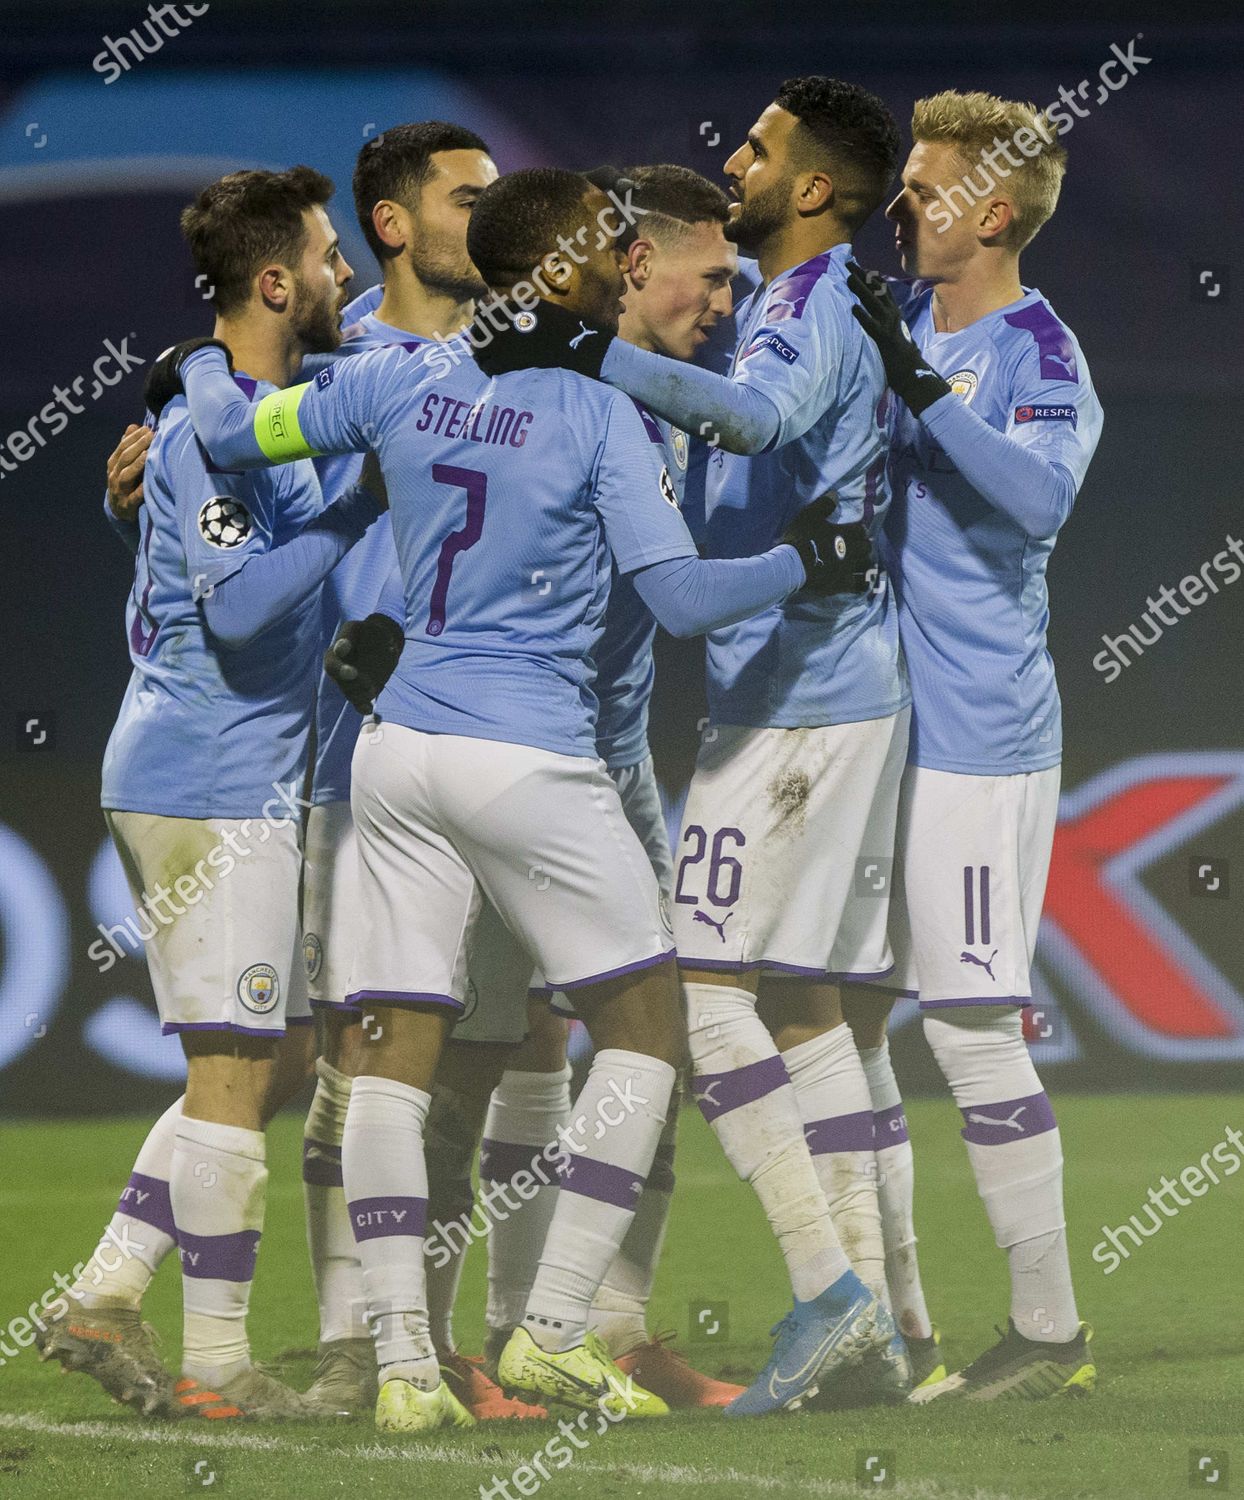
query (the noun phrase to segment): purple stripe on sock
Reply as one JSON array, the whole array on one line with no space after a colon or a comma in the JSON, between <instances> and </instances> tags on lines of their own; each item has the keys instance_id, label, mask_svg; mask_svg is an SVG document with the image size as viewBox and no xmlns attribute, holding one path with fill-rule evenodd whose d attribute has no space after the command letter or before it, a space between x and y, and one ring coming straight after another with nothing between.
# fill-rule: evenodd
<instances>
[{"instance_id":1,"label":"purple stripe on sock","mask_svg":"<svg viewBox=\"0 0 1244 1500\"><path fill-rule=\"evenodd\" d=\"M705 1119L710 1123L721 1115L764 1097L789 1083L789 1076L780 1056L775 1055L726 1073L694 1075L692 1079L693 1095Z\"/></svg>"},{"instance_id":2,"label":"purple stripe on sock","mask_svg":"<svg viewBox=\"0 0 1244 1500\"><path fill-rule=\"evenodd\" d=\"M875 1149L880 1150L888 1146L895 1146L909 1141L909 1133L904 1108L901 1102L894 1106L875 1112L874 1121Z\"/></svg>"},{"instance_id":3,"label":"purple stripe on sock","mask_svg":"<svg viewBox=\"0 0 1244 1500\"><path fill-rule=\"evenodd\" d=\"M1036 1095L960 1109L966 1125L961 1134L970 1144L999 1145L1041 1134L1056 1128L1056 1122L1047 1094L1041 1092Z\"/></svg>"},{"instance_id":4,"label":"purple stripe on sock","mask_svg":"<svg viewBox=\"0 0 1244 1500\"><path fill-rule=\"evenodd\" d=\"M812 1155L846 1152L872 1152L874 1148L874 1126L873 1111L867 1110L804 1124L805 1139Z\"/></svg>"},{"instance_id":5,"label":"purple stripe on sock","mask_svg":"<svg viewBox=\"0 0 1244 1500\"><path fill-rule=\"evenodd\" d=\"M644 1186L644 1179L635 1171L584 1155L569 1156L558 1166L558 1183L562 1190L578 1194L620 1208L633 1211L637 1205Z\"/></svg>"},{"instance_id":6,"label":"purple stripe on sock","mask_svg":"<svg viewBox=\"0 0 1244 1500\"><path fill-rule=\"evenodd\" d=\"M118 1211L149 1225L176 1240L176 1231L172 1212L169 1182L134 1171L118 1202Z\"/></svg>"},{"instance_id":7,"label":"purple stripe on sock","mask_svg":"<svg viewBox=\"0 0 1244 1500\"><path fill-rule=\"evenodd\" d=\"M355 1242L385 1237L401 1236L422 1237L425 1233L427 1202L425 1198L395 1196L379 1196L355 1200L347 1204Z\"/></svg>"},{"instance_id":8,"label":"purple stripe on sock","mask_svg":"<svg viewBox=\"0 0 1244 1500\"><path fill-rule=\"evenodd\" d=\"M253 1278L257 1253L261 1235L258 1230L246 1230L224 1235L208 1236L193 1235L183 1230L178 1232L178 1246L183 1275L199 1279L217 1279L235 1282L250 1282Z\"/></svg>"},{"instance_id":9,"label":"purple stripe on sock","mask_svg":"<svg viewBox=\"0 0 1244 1500\"><path fill-rule=\"evenodd\" d=\"M506 1183L511 1182L519 1171L533 1172L533 1161L544 1161L542 1147L489 1139L481 1141L479 1171L481 1180Z\"/></svg>"},{"instance_id":10,"label":"purple stripe on sock","mask_svg":"<svg viewBox=\"0 0 1244 1500\"><path fill-rule=\"evenodd\" d=\"M341 1147L312 1139L303 1139L302 1176L305 1184L322 1187L343 1187L341 1158Z\"/></svg>"}]
</instances>

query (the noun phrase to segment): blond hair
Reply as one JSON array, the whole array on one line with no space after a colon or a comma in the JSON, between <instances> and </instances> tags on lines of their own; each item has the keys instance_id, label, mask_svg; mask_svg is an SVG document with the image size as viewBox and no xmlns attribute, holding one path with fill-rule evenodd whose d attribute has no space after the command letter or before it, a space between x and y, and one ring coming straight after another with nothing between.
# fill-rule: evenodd
<instances>
[{"instance_id":1,"label":"blond hair","mask_svg":"<svg viewBox=\"0 0 1244 1500\"><path fill-rule=\"evenodd\" d=\"M1013 206L1013 220L999 241L1017 251L1023 249L1055 211L1068 156L1057 140L1057 130L1047 115L1032 104L1005 100L987 93L948 90L915 102L911 128L914 142L951 144L966 166L964 181L978 197L984 197L1002 185ZM993 171L983 153L1005 145L1010 149L1006 155L995 149ZM986 185L977 188L978 178Z\"/></svg>"}]
</instances>

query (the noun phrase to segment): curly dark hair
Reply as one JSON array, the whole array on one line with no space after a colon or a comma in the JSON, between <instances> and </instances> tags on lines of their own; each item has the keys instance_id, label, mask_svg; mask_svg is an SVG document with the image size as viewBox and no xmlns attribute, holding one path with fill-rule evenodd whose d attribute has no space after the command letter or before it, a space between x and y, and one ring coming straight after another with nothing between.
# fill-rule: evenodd
<instances>
[{"instance_id":1,"label":"curly dark hair","mask_svg":"<svg viewBox=\"0 0 1244 1500\"><path fill-rule=\"evenodd\" d=\"M500 177L483 191L472 210L467 229L467 252L488 287L504 289L529 276L557 246L559 233L571 238L588 217L582 199L593 187L585 176L558 168L538 168L516 171Z\"/></svg>"},{"instance_id":2,"label":"curly dark hair","mask_svg":"<svg viewBox=\"0 0 1244 1500\"><path fill-rule=\"evenodd\" d=\"M804 171L818 166L829 171L834 181L839 214L853 233L882 202L897 169L900 155L900 131L894 116L880 98L859 86L817 74L785 80L774 102L800 121L791 143L791 156Z\"/></svg>"},{"instance_id":3,"label":"curly dark hair","mask_svg":"<svg viewBox=\"0 0 1244 1500\"><path fill-rule=\"evenodd\" d=\"M180 226L196 265L214 289L211 299L218 314L227 315L247 304L252 279L267 262L278 262L292 268L298 264L306 242L305 209L329 202L335 190L332 180L306 165L296 165L284 171L247 170L231 173L206 187L181 213Z\"/></svg>"}]
</instances>

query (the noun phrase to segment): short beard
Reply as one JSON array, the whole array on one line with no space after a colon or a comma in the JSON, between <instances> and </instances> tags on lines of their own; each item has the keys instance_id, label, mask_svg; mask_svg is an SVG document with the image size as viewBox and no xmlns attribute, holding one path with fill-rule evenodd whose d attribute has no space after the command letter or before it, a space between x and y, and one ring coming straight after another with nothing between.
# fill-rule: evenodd
<instances>
[{"instance_id":1,"label":"short beard","mask_svg":"<svg viewBox=\"0 0 1244 1500\"><path fill-rule=\"evenodd\" d=\"M724 226L725 237L747 252L757 252L769 238L785 226L787 219L791 182L784 178L764 189L743 205L738 215Z\"/></svg>"},{"instance_id":2,"label":"short beard","mask_svg":"<svg viewBox=\"0 0 1244 1500\"><path fill-rule=\"evenodd\" d=\"M332 300L314 300L310 289L305 281L299 279L295 281L296 310L293 316L293 330L306 353L313 354L334 352L342 342L338 301L335 295Z\"/></svg>"},{"instance_id":3,"label":"short beard","mask_svg":"<svg viewBox=\"0 0 1244 1500\"><path fill-rule=\"evenodd\" d=\"M431 292L445 296L457 304L483 297L487 291L486 285L472 263L463 255L463 259L455 262L449 255L439 253L425 242L417 239L408 252L410 266L420 283Z\"/></svg>"}]
</instances>

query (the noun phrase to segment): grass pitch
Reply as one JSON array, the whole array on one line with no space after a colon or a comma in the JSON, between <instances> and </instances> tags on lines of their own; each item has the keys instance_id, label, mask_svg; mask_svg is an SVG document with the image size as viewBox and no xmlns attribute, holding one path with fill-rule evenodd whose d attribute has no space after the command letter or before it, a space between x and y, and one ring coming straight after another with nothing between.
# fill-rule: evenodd
<instances>
[{"instance_id":1,"label":"grass pitch","mask_svg":"<svg viewBox=\"0 0 1244 1500\"><path fill-rule=\"evenodd\" d=\"M1069 1232L1082 1315L1094 1323L1099 1392L1084 1401L883 1409L730 1423L711 1413L621 1425L597 1436L562 1469L546 1457L549 1480L521 1470L557 1430L541 1423L495 1424L421 1443L378 1438L369 1424L215 1430L205 1423L149 1424L115 1405L84 1375L63 1376L27 1347L0 1367L0 1497L121 1496L133 1500L208 1492L225 1500L312 1500L333 1496L476 1496L502 1478L511 1496L740 1500L744 1497L849 1496L884 1490L901 1497L1050 1500L1074 1497L1173 1497L1197 1488L1216 1494L1244 1483L1244 1171L1223 1180L1177 1213L1110 1275L1090 1255L1103 1230L1141 1211L1148 1189L1199 1161L1231 1126L1244 1129L1244 1102L1237 1096L1062 1097L1057 1102L1067 1161ZM687 1110L680 1131L675 1208L649 1326L677 1328L680 1348L704 1368L746 1380L768 1356L768 1328L786 1311L787 1294L780 1260L751 1191L737 1182L699 1116ZM0 1323L7 1326L88 1253L114 1205L148 1121L7 1124L0 1176ZM950 1102L930 1099L908 1105L917 1163L917 1213L925 1287L952 1368L991 1343L1007 1309L1005 1269L978 1203ZM304 1241L299 1177L300 1120L285 1116L270 1131L268 1217L252 1304L251 1337L259 1359L285 1358L285 1372L300 1386L310 1378L316 1319ZM146 1315L162 1333L170 1364L178 1359L180 1286L171 1260L150 1290ZM468 1260L457 1322L460 1345L470 1351L482 1341L483 1245Z\"/></svg>"}]
</instances>

